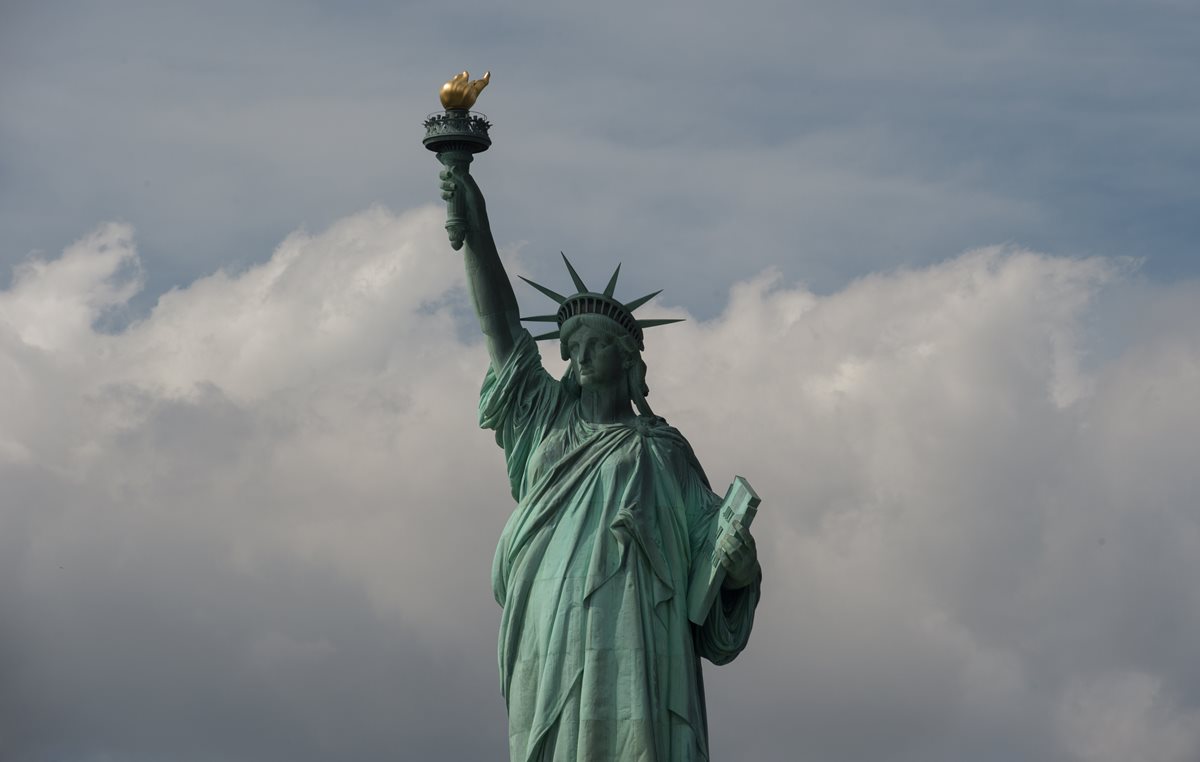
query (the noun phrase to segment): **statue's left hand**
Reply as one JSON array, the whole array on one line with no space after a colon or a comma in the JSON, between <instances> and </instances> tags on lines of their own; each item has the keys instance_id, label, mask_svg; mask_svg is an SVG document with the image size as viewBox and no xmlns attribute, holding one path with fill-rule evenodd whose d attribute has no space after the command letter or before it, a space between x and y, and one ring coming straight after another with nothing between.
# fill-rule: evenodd
<instances>
[{"instance_id":1,"label":"statue's left hand","mask_svg":"<svg viewBox=\"0 0 1200 762\"><path fill-rule=\"evenodd\" d=\"M731 536L722 538L718 551L721 555L721 562L726 570L726 576L722 586L728 589L740 589L752 583L760 573L755 540L750 534L748 529L736 521L733 526L734 530Z\"/></svg>"}]
</instances>

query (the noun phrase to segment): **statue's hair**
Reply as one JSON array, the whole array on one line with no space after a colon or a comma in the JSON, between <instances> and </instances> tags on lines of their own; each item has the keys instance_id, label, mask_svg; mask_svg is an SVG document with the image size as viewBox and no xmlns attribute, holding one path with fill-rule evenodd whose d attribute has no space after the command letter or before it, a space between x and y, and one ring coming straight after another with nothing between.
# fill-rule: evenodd
<instances>
[{"instance_id":1,"label":"statue's hair","mask_svg":"<svg viewBox=\"0 0 1200 762\"><path fill-rule=\"evenodd\" d=\"M566 346L570 336L581 327L591 328L613 338L620 349L627 369L631 398L640 410L645 406L645 397L649 395L649 388L646 382L647 365L642 358L635 339L621 325L606 317L596 314L582 314L570 318L564 323L560 332L560 340L564 356L569 355ZM563 386L572 396L579 397L581 390L572 363L571 367L562 379ZM637 389L633 388L636 381Z\"/></svg>"}]
</instances>

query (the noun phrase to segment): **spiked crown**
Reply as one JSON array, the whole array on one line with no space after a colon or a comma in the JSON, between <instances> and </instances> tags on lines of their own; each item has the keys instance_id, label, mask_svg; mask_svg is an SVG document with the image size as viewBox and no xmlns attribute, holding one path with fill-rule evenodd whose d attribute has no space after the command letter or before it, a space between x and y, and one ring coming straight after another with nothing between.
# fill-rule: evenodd
<instances>
[{"instance_id":1,"label":"spiked crown","mask_svg":"<svg viewBox=\"0 0 1200 762\"><path fill-rule=\"evenodd\" d=\"M564 296L539 284L522 277L530 285L558 303L560 307L555 314L521 317L523 321L540 322L555 322L558 329L533 337L537 340L559 339L562 327L571 318L582 315L597 315L607 318L620 326L635 340L639 350L644 350L643 329L678 322L683 319L638 319L633 316L633 311L660 293L661 289L625 304L613 298L620 269L619 263L602 293L590 291L563 253L563 259L577 292L569 296ZM566 360L565 347L562 352Z\"/></svg>"}]
</instances>

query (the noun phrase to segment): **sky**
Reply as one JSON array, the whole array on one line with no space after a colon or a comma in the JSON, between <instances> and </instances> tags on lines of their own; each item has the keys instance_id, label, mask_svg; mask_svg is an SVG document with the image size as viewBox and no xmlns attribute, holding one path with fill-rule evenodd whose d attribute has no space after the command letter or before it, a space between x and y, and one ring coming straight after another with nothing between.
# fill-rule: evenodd
<instances>
[{"instance_id":1,"label":"sky","mask_svg":"<svg viewBox=\"0 0 1200 762\"><path fill-rule=\"evenodd\" d=\"M492 120L493 147L473 164L509 274L568 289L560 249L594 285L622 263L618 297L666 289L638 315L688 319L647 333L649 403L687 436L715 484L743 474L764 498L754 529L764 570L763 596L749 648L731 665L704 669L714 760L1192 762L1200 758L1200 492L1192 450L1200 432L1200 195L1193 180L1200 168L1200 6L1181 1L594 4L6 2L0 5L0 758L22 762L505 759L507 739L494 650L500 614L489 581L494 545L511 507L501 451L476 422L477 393L488 360L466 297L461 263L446 243L435 158L419 144L440 83L462 69L493 74L476 107ZM518 282L524 314L543 314L547 300Z\"/></svg>"}]
</instances>

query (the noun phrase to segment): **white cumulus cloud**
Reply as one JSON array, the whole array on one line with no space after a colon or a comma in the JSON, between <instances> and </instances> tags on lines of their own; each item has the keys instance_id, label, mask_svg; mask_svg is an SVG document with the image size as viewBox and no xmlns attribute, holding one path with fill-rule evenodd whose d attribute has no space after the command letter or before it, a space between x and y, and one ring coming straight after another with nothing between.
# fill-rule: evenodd
<instances>
[{"instance_id":1,"label":"white cumulus cloud","mask_svg":"<svg viewBox=\"0 0 1200 762\"><path fill-rule=\"evenodd\" d=\"M218 272L164 294L150 314L116 331L103 330L104 317L128 303L143 281L132 229L106 224L55 258L24 263L0 297L0 752L5 759L302 759L416 757L502 759L504 720L493 659L497 615L488 580L493 544L511 506L499 449L475 424L475 401L487 356L480 343L461 340L462 266L445 244L441 211L430 207L398 215L373 207L315 234L294 233L263 263L240 272ZM756 631L748 651L729 667L707 670L712 745L721 758L761 759L1046 760L1191 759L1200 754L1200 675L1193 644L1200 641L1200 524L1190 446L1200 433L1200 287L1145 285L1131 264L991 247L922 269L874 274L824 296L768 272L733 287L719 316L652 330L647 338L651 405L689 437L717 488L742 473L765 498L755 529L767 575ZM682 308L652 302L638 314L688 317ZM602 280L613 263L579 263L585 279Z\"/></svg>"}]
</instances>

